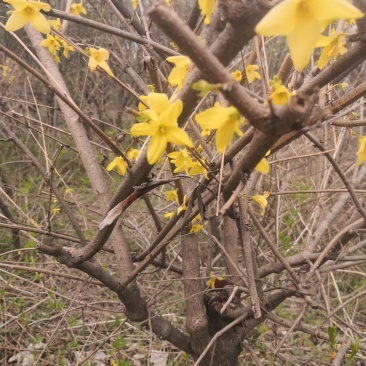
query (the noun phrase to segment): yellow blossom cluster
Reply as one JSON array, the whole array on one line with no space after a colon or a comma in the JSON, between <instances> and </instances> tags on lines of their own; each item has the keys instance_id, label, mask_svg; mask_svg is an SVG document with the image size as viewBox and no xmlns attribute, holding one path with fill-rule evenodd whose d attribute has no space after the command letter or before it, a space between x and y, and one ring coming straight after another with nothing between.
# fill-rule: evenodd
<instances>
[{"instance_id":1,"label":"yellow blossom cluster","mask_svg":"<svg viewBox=\"0 0 366 366\"><path fill-rule=\"evenodd\" d=\"M51 27L58 31L61 27L60 19L47 21L47 19L40 11L50 12L51 8L49 4L43 2L30 0L5 0L3 1L13 6L14 10L11 11L11 14L5 25L5 29L10 32L16 31L28 24L32 26L40 32L46 34L46 38L41 43L42 46L48 48L55 61L60 62L58 52L62 46L63 48L63 53L64 57L68 58L69 52L74 50L74 47L68 44L68 42L56 35L51 35ZM88 65L92 73L98 67L102 68L109 76L113 77L113 74L106 61L109 57L109 52L103 48L97 49L89 48L90 56ZM71 4L70 13L76 16L87 13L83 5L83 1Z\"/></svg>"},{"instance_id":2,"label":"yellow blossom cluster","mask_svg":"<svg viewBox=\"0 0 366 366\"><path fill-rule=\"evenodd\" d=\"M320 36L326 26L339 19L357 19L365 16L361 11L346 0L284 0L271 9L257 25L255 29L256 33L265 36L286 36L287 43L289 48L294 65L298 71L302 70L308 65L313 51L316 46Z\"/></svg>"}]
</instances>

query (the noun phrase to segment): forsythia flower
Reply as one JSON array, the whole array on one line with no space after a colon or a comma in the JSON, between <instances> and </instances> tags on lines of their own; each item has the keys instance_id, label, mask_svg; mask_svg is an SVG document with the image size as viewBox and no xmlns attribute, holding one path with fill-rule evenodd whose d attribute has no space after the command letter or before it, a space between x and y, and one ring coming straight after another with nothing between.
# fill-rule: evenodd
<instances>
[{"instance_id":1,"label":"forsythia flower","mask_svg":"<svg viewBox=\"0 0 366 366\"><path fill-rule=\"evenodd\" d=\"M10 32L16 31L21 28L25 25L29 23L37 30L42 33L46 34L50 33L51 27L48 21L44 15L40 13L40 9L47 12L51 10L50 5L45 3L36 1L16 0L5 0L3 1L11 5L15 8L8 20L5 26L5 29Z\"/></svg>"},{"instance_id":2,"label":"forsythia flower","mask_svg":"<svg viewBox=\"0 0 366 366\"><path fill-rule=\"evenodd\" d=\"M111 77L113 77L113 74L106 61L107 60L109 59L109 51L103 48L101 48L98 50L93 48L89 48L90 52L90 56L88 66L92 73L98 66L101 68Z\"/></svg>"},{"instance_id":3,"label":"forsythia flower","mask_svg":"<svg viewBox=\"0 0 366 366\"><path fill-rule=\"evenodd\" d=\"M166 149L168 142L178 145L184 145L189 147L193 146L188 134L178 126L177 120L182 112L183 104L180 99L173 103L169 103L167 95L162 93L150 93L144 99L149 108L144 110L139 113L138 120L140 122L132 126L131 131L131 135L136 136L151 136L147 153L147 159L150 165L155 164L160 158Z\"/></svg>"},{"instance_id":4,"label":"forsythia flower","mask_svg":"<svg viewBox=\"0 0 366 366\"><path fill-rule=\"evenodd\" d=\"M270 170L270 166L266 158L263 158L257 165L254 169L263 174L268 174ZM266 154L265 156L268 156L270 153L270 149Z\"/></svg>"},{"instance_id":5,"label":"forsythia flower","mask_svg":"<svg viewBox=\"0 0 366 366\"><path fill-rule=\"evenodd\" d=\"M358 141L360 146L359 145L359 149L357 153L358 157L358 160L356 164L357 166L362 164L366 159L366 136L361 136Z\"/></svg>"},{"instance_id":6,"label":"forsythia flower","mask_svg":"<svg viewBox=\"0 0 366 366\"><path fill-rule=\"evenodd\" d=\"M262 193L264 194L263 195L259 195L251 196L250 198L261 207L261 213L259 213L263 216L265 212L265 210L268 205L267 197L269 197L270 193L271 192L266 191Z\"/></svg>"},{"instance_id":7,"label":"forsythia flower","mask_svg":"<svg viewBox=\"0 0 366 366\"><path fill-rule=\"evenodd\" d=\"M255 29L256 33L265 36L270 36L281 35L286 36L289 48L295 68L300 71L306 67L311 57L312 53L320 34L325 27L336 20L341 19L360 18L364 15L359 9L352 5L346 0L284 0L269 11L265 16L257 25Z\"/></svg>"},{"instance_id":8,"label":"forsythia flower","mask_svg":"<svg viewBox=\"0 0 366 366\"><path fill-rule=\"evenodd\" d=\"M85 15L87 14L86 10L83 6L83 1L79 2L81 3L75 4L71 4L70 11L71 14L73 15L80 16L80 12L81 13Z\"/></svg>"},{"instance_id":9,"label":"forsythia flower","mask_svg":"<svg viewBox=\"0 0 366 366\"><path fill-rule=\"evenodd\" d=\"M206 280L206 285L211 288L214 289L215 287L215 283L218 279L218 281L222 281L225 279L221 277L215 277L211 272L210 274L210 278L207 282Z\"/></svg>"},{"instance_id":10,"label":"forsythia flower","mask_svg":"<svg viewBox=\"0 0 366 366\"><path fill-rule=\"evenodd\" d=\"M2 77L3 75L5 78L6 74L7 76L8 66L4 65L0 65L0 70L1 68L3 69L2 73Z\"/></svg>"},{"instance_id":11,"label":"forsythia flower","mask_svg":"<svg viewBox=\"0 0 366 366\"><path fill-rule=\"evenodd\" d=\"M52 56L57 56L57 51L60 49L61 45L55 37L50 34L47 34L47 38L41 42L41 45L44 47L48 48L48 49Z\"/></svg>"},{"instance_id":12,"label":"forsythia flower","mask_svg":"<svg viewBox=\"0 0 366 366\"><path fill-rule=\"evenodd\" d=\"M74 47L69 45L68 43L56 35L55 38L62 46L64 48L63 53L64 57L67 58L69 57L69 53L70 51L74 51Z\"/></svg>"},{"instance_id":13,"label":"forsythia flower","mask_svg":"<svg viewBox=\"0 0 366 366\"><path fill-rule=\"evenodd\" d=\"M54 214L58 214L59 213L61 209L58 207L59 208L54 208L53 211Z\"/></svg>"},{"instance_id":14,"label":"forsythia flower","mask_svg":"<svg viewBox=\"0 0 366 366\"><path fill-rule=\"evenodd\" d=\"M249 64L251 65L246 66L245 72L246 70L246 76L249 84L250 84L256 79L261 80L261 76L260 75L256 70L260 69L259 68L259 66Z\"/></svg>"},{"instance_id":15,"label":"forsythia flower","mask_svg":"<svg viewBox=\"0 0 366 366\"><path fill-rule=\"evenodd\" d=\"M178 195L176 190L169 190L171 191L166 191L162 192L166 195L166 201L170 201L175 200L177 204L179 202L178 199Z\"/></svg>"},{"instance_id":16,"label":"forsythia flower","mask_svg":"<svg viewBox=\"0 0 366 366\"><path fill-rule=\"evenodd\" d=\"M140 151L137 149L132 148L128 151L127 155L128 159L132 160L137 158L139 154Z\"/></svg>"},{"instance_id":17,"label":"forsythia flower","mask_svg":"<svg viewBox=\"0 0 366 366\"><path fill-rule=\"evenodd\" d=\"M198 95L199 97L203 97L209 92L215 93L216 94L220 92L221 89L222 91L223 86L221 83L213 84L208 83L206 80L201 79L192 84L192 89L198 91ZM236 77L232 74L235 74L235 72L231 74L234 78Z\"/></svg>"},{"instance_id":18,"label":"forsythia flower","mask_svg":"<svg viewBox=\"0 0 366 366\"><path fill-rule=\"evenodd\" d=\"M184 196L182 205L178 207L177 213L180 214L180 212L186 210L187 208L186 204L187 202L187 198L185 194Z\"/></svg>"},{"instance_id":19,"label":"forsythia flower","mask_svg":"<svg viewBox=\"0 0 366 366\"><path fill-rule=\"evenodd\" d=\"M61 22L59 17L58 19L54 20L49 20L49 23L54 29L59 30L61 29Z\"/></svg>"},{"instance_id":20,"label":"forsythia flower","mask_svg":"<svg viewBox=\"0 0 366 366\"><path fill-rule=\"evenodd\" d=\"M268 162L267 159L263 158L257 165L254 169L263 174L268 174L270 170L270 167Z\"/></svg>"},{"instance_id":21,"label":"forsythia flower","mask_svg":"<svg viewBox=\"0 0 366 366\"><path fill-rule=\"evenodd\" d=\"M223 153L226 148L229 144L235 132L240 136L244 133L239 129L239 125L242 119L237 109L233 106L229 107L223 107L217 102L214 107L208 109L196 115L195 120L200 125L203 130L209 130L216 129L216 148L218 152Z\"/></svg>"},{"instance_id":22,"label":"forsythia flower","mask_svg":"<svg viewBox=\"0 0 366 366\"><path fill-rule=\"evenodd\" d=\"M123 175L126 173L127 169L127 164L125 160L123 158L119 156L120 157L116 157L112 162L107 165L106 169L107 171L111 171L114 167L117 167L118 173L119 175Z\"/></svg>"},{"instance_id":23,"label":"forsythia flower","mask_svg":"<svg viewBox=\"0 0 366 366\"><path fill-rule=\"evenodd\" d=\"M193 161L192 167L189 172L188 175L190 176L199 175L197 174L201 174L206 178L204 179L208 179L207 172L207 170L203 167L199 161L195 161L194 163Z\"/></svg>"},{"instance_id":24,"label":"forsythia flower","mask_svg":"<svg viewBox=\"0 0 366 366\"><path fill-rule=\"evenodd\" d=\"M165 60L169 62L175 64L175 66L171 72L168 77L168 81L170 85L175 86L177 86L179 91L181 89L185 81L185 80L191 61L187 56L171 56Z\"/></svg>"},{"instance_id":25,"label":"forsythia flower","mask_svg":"<svg viewBox=\"0 0 366 366\"><path fill-rule=\"evenodd\" d=\"M282 83L278 76L275 76L273 80L274 81L270 81L271 87L273 91L271 95L270 96L272 103L278 105L282 106L286 104L289 99L290 99L291 95L289 91Z\"/></svg>"},{"instance_id":26,"label":"forsythia flower","mask_svg":"<svg viewBox=\"0 0 366 366\"><path fill-rule=\"evenodd\" d=\"M192 233L196 233L202 229L203 227L203 225L199 224L194 224L193 226L192 224L191 230L188 232Z\"/></svg>"},{"instance_id":27,"label":"forsythia flower","mask_svg":"<svg viewBox=\"0 0 366 366\"><path fill-rule=\"evenodd\" d=\"M168 156L171 160L171 161L176 167L176 168L173 173L178 173L184 171L188 174L188 169L192 167L193 165L192 159L190 157L186 148L182 149L183 150L173 152L168 154Z\"/></svg>"},{"instance_id":28,"label":"forsythia flower","mask_svg":"<svg viewBox=\"0 0 366 366\"><path fill-rule=\"evenodd\" d=\"M201 13L206 16L205 17L204 24L206 25L210 24L211 17L214 10L215 2L215 0L198 0L198 3L201 10Z\"/></svg>"},{"instance_id":29,"label":"forsythia flower","mask_svg":"<svg viewBox=\"0 0 366 366\"><path fill-rule=\"evenodd\" d=\"M175 212L173 211L171 212L167 212L169 213L164 214L164 218L166 218L171 219L175 214Z\"/></svg>"},{"instance_id":30,"label":"forsythia flower","mask_svg":"<svg viewBox=\"0 0 366 366\"><path fill-rule=\"evenodd\" d=\"M231 73L232 77L238 82L240 82L242 79L242 74L240 70L235 70L235 71Z\"/></svg>"},{"instance_id":31,"label":"forsythia flower","mask_svg":"<svg viewBox=\"0 0 366 366\"><path fill-rule=\"evenodd\" d=\"M196 221L202 220L201 216L199 213L198 215L194 217L194 219L190 222L194 223Z\"/></svg>"},{"instance_id":32,"label":"forsythia flower","mask_svg":"<svg viewBox=\"0 0 366 366\"><path fill-rule=\"evenodd\" d=\"M327 65L331 59L336 59L338 55L342 55L346 53L347 49L345 45L346 43L344 39L346 35L343 33L335 34L335 30L332 30L329 36L321 36L316 45L316 47L324 47L319 58L318 65L319 69L323 69Z\"/></svg>"}]
</instances>

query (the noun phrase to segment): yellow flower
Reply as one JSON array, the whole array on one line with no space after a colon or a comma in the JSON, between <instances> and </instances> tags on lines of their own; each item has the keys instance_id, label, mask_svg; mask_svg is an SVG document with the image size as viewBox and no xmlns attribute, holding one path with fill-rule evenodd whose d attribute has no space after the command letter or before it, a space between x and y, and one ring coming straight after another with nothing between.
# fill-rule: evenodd
<instances>
[{"instance_id":1,"label":"yellow flower","mask_svg":"<svg viewBox=\"0 0 366 366\"><path fill-rule=\"evenodd\" d=\"M98 50L93 48L89 48L90 54L90 56L88 66L91 71L92 72L96 70L97 66L98 66L104 70L110 77L113 77L113 74L106 61L107 60L109 59L109 51L103 48L101 48Z\"/></svg>"},{"instance_id":2,"label":"yellow flower","mask_svg":"<svg viewBox=\"0 0 366 366\"><path fill-rule=\"evenodd\" d=\"M178 207L177 213L179 214L182 211L186 210L187 208L186 204L187 198L185 194L184 196L182 205Z\"/></svg>"},{"instance_id":3,"label":"yellow flower","mask_svg":"<svg viewBox=\"0 0 366 366\"><path fill-rule=\"evenodd\" d=\"M58 55L56 54L51 56L53 57L53 58L56 62L61 63L61 61Z\"/></svg>"},{"instance_id":4,"label":"yellow flower","mask_svg":"<svg viewBox=\"0 0 366 366\"><path fill-rule=\"evenodd\" d=\"M197 221L202 220L201 216L199 213L197 216L196 215L192 221L193 224L196 220Z\"/></svg>"},{"instance_id":5,"label":"yellow flower","mask_svg":"<svg viewBox=\"0 0 366 366\"><path fill-rule=\"evenodd\" d=\"M264 194L262 195L257 195L250 197L251 199L261 207L261 213L259 213L263 216L265 212L265 210L268 205L267 197L269 197L270 193L271 192L266 191L262 193Z\"/></svg>"},{"instance_id":6,"label":"yellow flower","mask_svg":"<svg viewBox=\"0 0 366 366\"><path fill-rule=\"evenodd\" d=\"M162 192L166 195L166 201L169 201L167 202L174 200L175 200L177 204L179 202L178 199L177 191L175 190L169 190L171 191L166 191Z\"/></svg>"},{"instance_id":7,"label":"yellow flower","mask_svg":"<svg viewBox=\"0 0 366 366\"><path fill-rule=\"evenodd\" d=\"M203 137L210 136L211 134L211 130L207 129L203 129L201 132L201 136Z\"/></svg>"},{"instance_id":8,"label":"yellow flower","mask_svg":"<svg viewBox=\"0 0 366 366\"><path fill-rule=\"evenodd\" d=\"M175 212L173 211L171 212L167 212L169 213L164 214L164 218L166 218L171 219L175 214Z\"/></svg>"},{"instance_id":9,"label":"yellow flower","mask_svg":"<svg viewBox=\"0 0 366 366\"><path fill-rule=\"evenodd\" d=\"M45 3L36 1L16 0L5 0L3 1L13 6L15 10L13 11L6 24L5 29L10 32L13 32L21 28L25 25L29 23L37 30L42 33L46 34L50 33L51 27L48 21L44 15L40 13L40 9L47 12L51 10L50 5Z\"/></svg>"},{"instance_id":10,"label":"yellow flower","mask_svg":"<svg viewBox=\"0 0 366 366\"><path fill-rule=\"evenodd\" d=\"M140 151L137 149L132 148L128 151L127 155L128 159L132 160L137 158L137 155L138 157Z\"/></svg>"},{"instance_id":11,"label":"yellow flower","mask_svg":"<svg viewBox=\"0 0 366 366\"><path fill-rule=\"evenodd\" d=\"M195 233L199 231L203 228L203 225L199 224L194 224L193 226L192 224L191 230L188 232L192 233Z\"/></svg>"},{"instance_id":12,"label":"yellow flower","mask_svg":"<svg viewBox=\"0 0 366 366\"><path fill-rule=\"evenodd\" d=\"M168 81L170 85L175 86L177 86L179 91L181 89L185 81L185 80L191 61L188 57L184 56L171 56L165 60L169 62L175 64L175 66L171 72L168 77Z\"/></svg>"},{"instance_id":13,"label":"yellow flower","mask_svg":"<svg viewBox=\"0 0 366 366\"><path fill-rule=\"evenodd\" d=\"M59 208L54 208L53 211L54 214L58 214L59 213L61 209L58 207Z\"/></svg>"},{"instance_id":14,"label":"yellow flower","mask_svg":"<svg viewBox=\"0 0 366 366\"><path fill-rule=\"evenodd\" d=\"M52 27L53 28L57 30L60 30L61 28L61 22L59 17L58 19L54 20L49 20L49 23Z\"/></svg>"},{"instance_id":15,"label":"yellow flower","mask_svg":"<svg viewBox=\"0 0 366 366\"><path fill-rule=\"evenodd\" d=\"M188 174L188 169L192 167L193 163L191 157L190 157L186 148L185 148L178 151L174 151L174 152L168 154L168 156L171 160L171 161L176 167L176 168L173 173L178 173L184 171Z\"/></svg>"},{"instance_id":16,"label":"yellow flower","mask_svg":"<svg viewBox=\"0 0 366 366\"><path fill-rule=\"evenodd\" d=\"M155 164L160 158L166 149L168 142L178 145L184 145L189 147L193 146L188 134L178 126L177 120L182 112L183 104L180 99L173 103L169 103L167 95L162 93L149 93L145 100L150 109L139 112L138 121L143 123L138 123L132 126L131 131L131 135L136 136L151 136L147 153L147 159L150 165Z\"/></svg>"},{"instance_id":17,"label":"yellow flower","mask_svg":"<svg viewBox=\"0 0 366 366\"><path fill-rule=\"evenodd\" d=\"M206 280L206 285L211 288L213 289L215 288L215 284L216 280L222 281L225 279L221 277L215 277L211 272L210 274L210 278L207 282Z\"/></svg>"},{"instance_id":18,"label":"yellow flower","mask_svg":"<svg viewBox=\"0 0 366 366\"><path fill-rule=\"evenodd\" d=\"M192 167L189 172L188 175L190 176L199 175L197 174L201 174L206 178L204 179L208 179L207 172L207 170L203 167L199 161L196 161L192 163Z\"/></svg>"},{"instance_id":19,"label":"yellow flower","mask_svg":"<svg viewBox=\"0 0 366 366\"><path fill-rule=\"evenodd\" d=\"M195 120L200 125L203 130L209 130L216 129L216 148L218 152L223 153L230 142L235 132L240 136L244 133L239 129L239 125L242 119L237 109L233 106L229 107L221 107L219 103L217 102L214 107L208 109L196 115Z\"/></svg>"},{"instance_id":20,"label":"yellow flower","mask_svg":"<svg viewBox=\"0 0 366 366\"><path fill-rule=\"evenodd\" d=\"M263 174L268 174L270 170L270 167L268 162L267 159L263 158L257 165L254 169Z\"/></svg>"},{"instance_id":21,"label":"yellow flower","mask_svg":"<svg viewBox=\"0 0 366 366\"><path fill-rule=\"evenodd\" d=\"M319 69L323 69L327 65L331 59L337 59L338 55L342 55L347 52L346 43L344 39L346 35L343 33L335 34L335 30L332 30L329 36L323 36L321 35L315 47L324 47L322 51L317 65Z\"/></svg>"},{"instance_id":22,"label":"yellow flower","mask_svg":"<svg viewBox=\"0 0 366 366\"><path fill-rule=\"evenodd\" d=\"M208 83L206 80L200 79L192 85L192 89L198 91L198 96L203 98L208 92L211 92L217 94L222 90L223 86L221 83L213 84ZM235 74L235 72L231 74L234 78L236 77L232 74ZM237 73L236 76L237 78Z\"/></svg>"},{"instance_id":23,"label":"yellow flower","mask_svg":"<svg viewBox=\"0 0 366 366\"><path fill-rule=\"evenodd\" d=\"M69 45L66 41L60 39L60 43L61 43L64 49L63 52L64 57L67 58L69 57L69 53L70 51L74 51L74 47Z\"/></svg>"},{"instance_id":24,"label":"yellow flower","mask_svg":"<svg viewBox=\"0 0 366 366\"><path fill-rule=\"evenodd\" d=\"M8 66L4 65L0 65L0 69L1 68L3 69L2 73L2 77L3 75L5 78L6 74L7 76Z\"/></svg>"},{"instance_id":25,"label":"yellow flower","mask_svg":"<svg viewBox=\"0 0 366 366\"><path fill-rule=\"evenodd\" d=\"M211 17L214 10L215 2L215 0L198 0L198 3L201 10L201 13L206 16L205 17L204 24L206 25L210 24Z\"/></svg>"},{"instance_id":26,"label":"yellow flower","mask_svg":"<svg viewBox=\"0 0 366 366\"><path fill-rule=\"evenodd\" d=\"M261 80L261 76L260 75L256 70L260 69L259 68L259 66L249 64L251 65L246 66L246 76L249 84L250 84L256 79Z\"/></svg>"},{"instance_id":27,"label":"yellow flower","mask_svg":"<svg viewBox=\"0 0 366 366\"><path fill-rule=\"evenodd\" d=\"M366 136L361 136L358 141L360 145L359 149L357 153L358 157L358 160L356 164L357 166L362 164L366 159Z\"/></svg>"},{"instance_id":28,"label":"yellow flower","mask_svg":"<svg viewBox=\"0 0 366 366\"><path fill-rule=\"evenodd\" d=\"M81 2L77 4L71 4L70 11L71 14L78 16L80 16L80 12L81 13L85 15L87 14L86 10L83 6L83 1L81 0Z\"/></svg>"},{"instance_id":29,"label":"yellow flower","mask_svg":"<svg viewBox=\"0 0 366 366\"><path fill-rule=\"evenodd\" d=\"M119 175L123 175L126 173L127 169L127 165L126 161L123 158L119 156L120 157L116 157L112 162L107 165L106 169L107 171L111 171L113 168L117 166L118 173Z\"/></svg>"},{"instance_id":30,"label":"yellow flower","mask_svg":"<svg viewBox=\"0 0 366 366\"><path fill-rule=\"evenodd\" d=\"M271 82L270 80L271 87L273 92L271 93L270 98L273 104L279 105L282 106L286 104L289 99L290 99L291 95L289 91L282 83L278 77L277 74Z\"/></svg>"},{"instance_id":31,"label":"yellow flower","mask_svg":"<svg viewBox=\"0 0 366 366\"><path fill-rule=\"evenodd\" d=\"M358 9L345 0L284 0L270 10L255 28L256 33L265 36L270 36L281 35L286 36L287 41L294 65L299 72L307 66L316 43L324 27L339 19L361 18L364 14Z\"/></svg>"},{"instance_id":32,"label":"yellow flower","mask_svg":"<svg viewBox=\"0 0 366 366\"><path fill-rule=\"evenodd\" d=\"M47 38L41 42L41 45L44 47L48 48L49 52L54 56L57 56L57 52L60 48L61 46L57 39L52 35L51 34L47 34Z\"/></svg>"},{"instance_id":33,"label":"yellow flower","mask_svg":"<svg viewBox=\"0 0 366 366\"><path fill-rule=\"evenodd\" d=\"M235 70L235 71L231 73L231 74L235 81L236 80L238 82L240 82L242 79L242 75L241 71L237 70Z\"/></svg>"}]
</instances>

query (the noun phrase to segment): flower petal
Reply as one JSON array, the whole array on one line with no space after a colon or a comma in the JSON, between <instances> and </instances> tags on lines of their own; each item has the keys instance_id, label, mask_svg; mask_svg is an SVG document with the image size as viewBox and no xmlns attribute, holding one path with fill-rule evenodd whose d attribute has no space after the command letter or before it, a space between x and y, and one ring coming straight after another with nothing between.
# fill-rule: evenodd
<instances>
[{"instance_id":1,"label":"flower petal","mask_svg":"<svg viewBox=\"0 0 366 366\"><path fill-rule=\"evenodd\" d=\"M217 130L216 135L216 141L215 139L216 144L216 148L219 153L223 153L227 147L230 143L234 133L234 130L232 124L227 124L221 128Z\"/></svg>"},{"instance_id":2,"label":"flower petal","mask_svg":"<svg viewBox=\"0 0 366 366\"><path fill-rule=\"evenodd\" d=\"M228 113L227 109L220 106L217 106L210 108L196 115L195 118L196 122L200 125L202 129L206 130L217 129L223 126L228 117Z\"/></svg>"},{"instance_id":3,"label":"flower petal","mask_svg":"<svg viewBox=\"0 0 366 366\"><path fill-rule=\"evenodd\" d=\"M164 135L158 134L160 135L156 135L152 136L148 147L147 156L148 163L151 165L155 164L160 158L166 149L167 145L167 140L166 140Z\"/></svg>"},{"instance_id":4,"label":"flower petal","mask_svg":"<svg viewBox=\"0 0 366 366\"><path fill-rule=\"evenodd\" d=\"M156 124L150 123L136 123L138 124L134 124L131 129L130 132L132 136L149 136L155 134L157 131L158 127Z\"/></svg>"},{"instance_id":5,"label":"flower petal","mask_svg":"<svg viewBox=\"0 0 366 366\"><path fill-rule=\"evenodd\" d=\"M149 93L147 98L146 101L150 108L152 109L159 115L164 111L169 108L169 103L167 95L163 93L155 93L151 92L153 93Z\"/></svg>"},{"instance_id":6,"label":"flower petal","mask_svg":"<svg viewBox=\"0 0 366 366\"><path fill-rule=\"evenodd\" d=\"M103 61L99 63L98 66L104 70L110 77L113 77L114 76L113 73L108 65L106 61Z\"/></svg>"},{"instance_id":7,"label":"flower petal","mask_svg":"<svg viewBox=\"0 0 366 366\"><path fill-rule=\"evenodd\" d=\"M270 167L268 162L267 159L263 158L257 165L255 168L255 170L256 170L263 174L268 174L270 170Z\"/></svg>"},{"instance_id":8,"label":"flower petal","mask_svg":"<svg viewBox=\"0 0 366 366\"><path fill-rule=\"evenodd\" d=\"M358 166L362 164L366 159L366 136L362 136L364 137L359 138L359 149L357 153L358 159L357 163L355 164Z\"/></svg>"},{"instance_id":9,"label":"flower petal","mask_svg":"<svg viewBox=\"0 0 366 366\"><path fill-rule=\"evenodd\" d=\"M95 71L96 67L97 69L98 64L96 60L94 59L96 58L90 57L89 59L88 66L91 72Z\"/></svg>"},{"instance_id":10,"label":"flower petal","mask_svg":"<svg viewBox=\"0 0 366 366\"><path fill-rule=\"evenodd\" d=\"M179 67L187 67L190 65L191 61L189 57L185 56L171 56L166 59L166 61L167 61L174 64Z\"/></svg>"},{"instance_id":11,"label":"flower petal","mask_svg":"<svg viewBox=\"0 0 366 366\"><path fill-rule=\"evenodd\" d=\"M28 23L28 18L22 13L24 12L14 11L9 18L5 26L6 31L13 32L21 28L26 24Z\"/></svg>"},{"instance_id":12,"label":"flower petal","mask_svg":"<svg viewBox=\"0 0 366 366\"><path fill-rule=\"evenodd\" d=\"M177 145L184 145L190 147L194 146L193 145L191 140L187 133L182 129L178 127L171 127L173 128L169 128L169 133L166 134L167 141Z\"/></svg>"},{"instance_id":13,"label":"flower petal","mask_svg":"<svg viewBox=\"0 0 366 366\"><path fill-rule=\"evenodd\" d=\"M255 28L256 33L264 36L283 35L287 35L292 32L296 24L295 13L298 6L299 1L289 0L285 0L274 7L265 15Z\"/></svg>"},{"instance_id":14,"label":"flower petal","mask_svg":"<svg viewBox=\"0 0 366 366\"><path fill-rule=\"evenodd\" d=\"M37 11L44 10L42 11L49 12L51 10L51 6L49 4L41 2L35 1L28 1L28 2L32 7L33 8Z\"/></svg>"},{"instance_id":15,"label":"flower petal","mask_svg":"<svg viewBox=\"0 0 366 366\"><path fill-rule=\"evenodd\" d=\"M358 8L354 6L346 0L317 0L313 5L316 10L316 15L318 19L330 23L337 19L349 19L353 18L357 19L363 17L364 15Z\"/></svg>"},{"instance_id":16,"label":"flower petal","mask_svg":"<svg viewBox=\"0 0 366 366\"><path fill-rule=\"evenodd\" d=\"M159 123L163 126L167 126L171 127L178 126L177 121L177 120L183 109L183 104L181 100L177 100L175 103L171 104L170 105L164 112L162 112L159 118Z\"/></svg>"},{"instance_id":17,"label":"flower petal","mask_svg":"<svg viewBox=\"0 0 366 366\"><path fill-rule=\"evenodd\" d=\"M303 70L307 65L311 57L314 48L321 32L323 26L319 22L308 17L299 17L295 28L292 33L287 36L287 40L292 58L295 68L299 71Z\"/></svg>"},{"instance_id":18,"label":"flower petal","mask_svg":"<svg viewBox=\"0 0 366 366\"><path fill-rule=\"evenodd\" d=\"M182 85L183 86L186 76L188 72L188 67L183 67L174 67L170 74L169 73L168 80L169 84L173 86L178 86L178 89L181 89Z\"/></svg>"},{"instance_id":19,"label":"flower petal","mask_svg":"<svg viewBox=\"0 0 366 366\"><path fill-rule=\"evenodd\" d=\"M49 23L44 15L38 12L33 12L32 16L29 19L29 23L37 30L42 33L46 34L50 33L51 29L51 27Z\"/></svg>"},{"instance_id":20,"label":"flower petal","mask_svg":"<svg viewBox=\"0 0 366 366\"><path fill-rule=\"evenodd\" d=\"M206 25L210 24L210 20L213 12L214 11L215 1L216 0L198 0L198 3L202 13L205 17L204 24Z\"/></svg>"},{"instance_id":21,"label":"flower petal","mask_svg":"<svg viewBox=\"0 0 366 366\"><path fill-rule=\"evenodd\" d=\"M101 58L99 59L105 61L109 59L109 51L103 48L100 48L98 51L98 56Z\"/></svg>"}]
</instances>

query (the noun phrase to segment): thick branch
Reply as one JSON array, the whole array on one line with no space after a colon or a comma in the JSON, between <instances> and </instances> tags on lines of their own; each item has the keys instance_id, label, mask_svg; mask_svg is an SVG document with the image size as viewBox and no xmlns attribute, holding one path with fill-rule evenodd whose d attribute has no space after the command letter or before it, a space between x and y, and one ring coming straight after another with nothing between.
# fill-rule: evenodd
<instances>
[{"instance_id":1,"label":"thick branch","mask_svg":"<svg viewBox=\"0 0 366 366\"><path fill-rule=\"evenodd\" d=\"M195 353L199 354L203 351L210 339L208 332L208 321L204 310L203 295L203 283L201 279L200 266L200 254L197 234L192 233L183 235L181 239L181 253L183 262L182 266L183 272L183 279L186 307L186 324L187 330L191 337L192 341L192 346Z\"/></svg>"}]
</instances>

